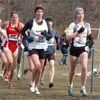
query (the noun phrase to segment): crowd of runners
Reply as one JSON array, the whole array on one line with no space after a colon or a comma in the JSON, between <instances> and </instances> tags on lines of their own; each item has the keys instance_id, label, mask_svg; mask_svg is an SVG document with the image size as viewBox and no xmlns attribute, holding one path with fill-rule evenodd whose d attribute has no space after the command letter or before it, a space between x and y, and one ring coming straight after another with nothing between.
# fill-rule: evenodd
<instances>
[{"instance_id":1,"label":"crowd of runners","mask_svg":"<svg viewBox=\"0 0 100 100\"><path fill-rule=\"evenodd\" d=\"M43 72L44 72L47 61L48 60L50 67L50 76L49 83L48 87L51 88L54 86L55 64L55 52L60 49L60 45L59 38L57 31L53 28L54 21L52 17L50 16L43 18L44 14L44 7L40 5L37 5L34 10L35 16L32 20L30 20L25 24L19 21L19 15L15 12L11 12L10 18L9 21L2 22L2 20L0 20L0 54L2 61L2 77L3 81L7 82L8 86L9 89L14 88L14 85L12 81L14 74L15 69L17 73L17 78L20 79L20 67L22 62L21 58L23 53L22 52L22 51L27 52L28 64L29 67L26 67L23 71L24 76L29 70L32 74L32 78L30 78L30 88L29 86L30 91L36 94L40 94L39 85L39 81L42 86L44 84L43 77ZM66 51L68 56L68 51L69 50L63 51L66 49L65 47L67 46L67 50L69 46L70 47L69 52L70 68L68 89L68 93L71 97L72 96L74 95L73 88L73 76L74 76L78 58L80 58L80 63L82 67L81 84L80 92L83 96L87 96L86 87L87 74L88 56L88 49L92 47L93 43L90 45L89 41L92 40L91 28L89 23L84 21L84 12L83 8L79 7L78 7L74 9L74 16L75 20L66 28L65 27L64 36L64 40L66 40L66 42L61 41L63 42L62 47L64 47L64 49L61 49L64 54L64 60L63 64L66 65ZM87 42L88 38L90 40Z\"/></svg>"}]
</instances>

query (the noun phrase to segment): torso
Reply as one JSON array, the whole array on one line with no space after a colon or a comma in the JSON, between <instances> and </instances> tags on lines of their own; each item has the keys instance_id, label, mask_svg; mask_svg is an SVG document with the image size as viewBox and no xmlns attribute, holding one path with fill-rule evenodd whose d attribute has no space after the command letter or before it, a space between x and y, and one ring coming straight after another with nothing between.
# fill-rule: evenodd
<instances>
[{"instance_id":1,"label":"torso","mask_svg":"<svg viewBox=\"0 0 100 100\"><path fill-rule=\"evenodd\" d=\"M77 47L82 47L86 45L87 37L87 33L88 35L90 30L89 23L83 23L82 25L78 24L77 25L74 21L71 25L72 28L70 29L74 31L72 33L78 32L76 31L78 30L83 26L85 28L84 33L83 31L80 35L82 36L82 38L78 37L78 36L74 38L73 43L74 46Z\"/></svg>"},{"instance_id":2,"label":"torso","mask_svg":"<svg viewBox=\"0 0 100 100\"><path fill-rule=\"evenodd\" d=\"M33 25L30 31L30 36L33 37L34 37L34 41L31 43L29 43L29 49L45 49L46 47L46 41L45 37L41 36L43 37L40 36L40 37L36 35L41 35L41 32L45 30L46 31L48 32L48 28L47 24L45 20L42 21L44 22L40 25L39 26L34 18L33 20Z\"/></svg>"},{"instance_id":3,"label":"torso","mask_svg":"<svg viewBox=\"0 0 100 100\"><path fill-rule=\"evenodd\" d=\"M14 52L18 46L18 40L20 33L21 32L17 32L12 25L10 21L9 23L6 30L7 34L7 38L8 38L4 45L4 47L8 47L12 52ZM19 21L16 28L19 30L21 30L21 26Z\"/></svg>"}]
</instances>

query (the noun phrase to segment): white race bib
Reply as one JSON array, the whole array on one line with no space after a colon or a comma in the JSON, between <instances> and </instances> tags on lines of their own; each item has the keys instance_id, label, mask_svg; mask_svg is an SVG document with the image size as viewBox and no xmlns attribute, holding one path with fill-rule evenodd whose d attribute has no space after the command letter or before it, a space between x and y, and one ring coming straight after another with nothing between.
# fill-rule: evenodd
<instances>
[{"instance_id":1,"label":"white race bib","mask_svg":"<svg viewBox=\"0 0 100 100\"><path fill-rule=\"evenodd\" d=\"M16 40L18 40L18 36L15 34L10 34L8 38L8 40L18 41Z\"/></svg>"}]
</instances>

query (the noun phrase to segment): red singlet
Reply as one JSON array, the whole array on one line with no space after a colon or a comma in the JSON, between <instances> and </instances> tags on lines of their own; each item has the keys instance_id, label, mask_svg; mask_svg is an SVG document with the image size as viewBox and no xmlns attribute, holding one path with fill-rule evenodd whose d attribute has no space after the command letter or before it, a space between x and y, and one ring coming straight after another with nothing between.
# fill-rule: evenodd
<instances>
[{"instance_id":1,"label":"red singlet","mask_svg":"<svg viewBox=\"0 0 100 100\"><path fill-rule=\"evenodd\" d=\"M8 38L9 39L5 42L4 47L8 47L12 52L13 53L16 49L18 46L18 40L20 33L21 32L17 32L12 26L10 21L9 24L6 30ZM21 27L19 22L16 28L19 30L21 30Z\"/></svg>"}]
</instances>

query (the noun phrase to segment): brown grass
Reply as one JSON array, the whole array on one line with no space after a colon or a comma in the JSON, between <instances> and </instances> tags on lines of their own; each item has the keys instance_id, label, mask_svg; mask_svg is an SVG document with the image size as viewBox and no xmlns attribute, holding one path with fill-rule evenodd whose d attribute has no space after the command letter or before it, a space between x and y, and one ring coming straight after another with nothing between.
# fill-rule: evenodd
<instances>
[{"instance_id":1,"label":"brown grass","mask_svg":"<svg viewBox=\"0 0 100 100\"><path fill-rule=\"evenodd\" d=\"M61 55L57 55L56 60L55 68L56 70L54 82L54 87L52 89L48 88L49 80L49 67L48 63L44 74L45 78L44 77L45 84L41 86L40 84L40 90L41 94L39 95L35 95L35 94L30 92L29 87L29 83L31 79L31 75L30 71L27 75L25 75L23 79L19 80L17 80L16 75L14 76L13 81L14 85L14 89L8 89L7 87L7 83L6 83L0 79L0 100L85 100L100 100L100 77L94 77L93 86L93 93L90 92L90 89L91 77L88 77L87 82L86 88L89 95L88 97L82 97L80 94L79 89L80 91L81 77L76 77L75 75L74 82L74 88L75 96L73 97L68 96L67 90L68 82L68 78L67 74L69 73L69 61L67 66L61 66L59 65L57 60L59 59ZM99 52L95 52L95 60L94 67L98 67L100 64L100 54ZM96 43L95 48L99 49L99 41L100 41L99 39ZM77 72L79 72L81 71L81 67L79 64L77 67ZM89 63L88 70L91 70L91 60L89 60ZM57 54L59 53L61 52L57 52Z\"/></svg>"}]
</instances>

